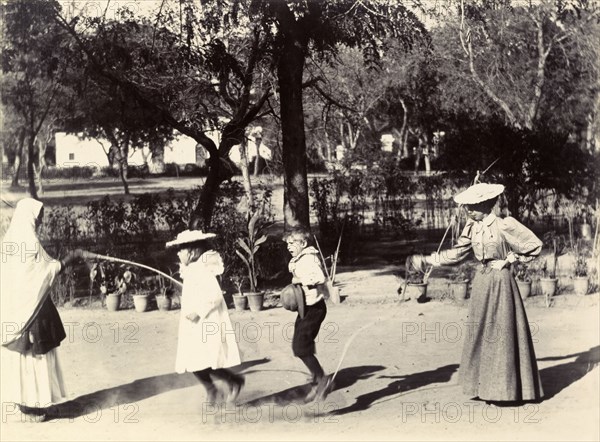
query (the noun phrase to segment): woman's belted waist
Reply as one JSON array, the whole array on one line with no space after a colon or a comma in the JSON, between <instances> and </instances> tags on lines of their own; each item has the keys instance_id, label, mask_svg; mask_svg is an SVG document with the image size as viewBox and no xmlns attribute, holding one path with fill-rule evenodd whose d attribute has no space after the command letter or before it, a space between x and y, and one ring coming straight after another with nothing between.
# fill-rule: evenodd
<instances>
[{"instance_id":1,"label":"woman's belted waist","mask_svg":"<svg viewBox=\"0 0 600 442\"><path fill-rule=\"evenodd\" d=\"M493 258L489 259L484 259L480 261L482 267L481 270L484 274L487 271L491 271L492 269L491 264L496 261L504 261L501 259L496 258ZM503 267L503 268L510 269L512 265L513 264L507 263L505 263Z\"/></svg>"}]
</instances>

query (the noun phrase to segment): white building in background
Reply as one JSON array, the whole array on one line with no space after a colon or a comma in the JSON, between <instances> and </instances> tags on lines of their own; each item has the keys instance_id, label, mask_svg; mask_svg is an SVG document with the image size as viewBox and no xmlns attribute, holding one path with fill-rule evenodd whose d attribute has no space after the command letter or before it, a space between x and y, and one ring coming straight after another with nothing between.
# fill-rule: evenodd
<instances>
[{"instance_id":1,"label":"white building in background","mask_svg":"<svg viewBox=\"0 0 600 442\"><path fill-rule=\"evenodd\" d=\"M56 167L71 167L75 166L86 167L96 167L100 168L109 166L107 155L110 144L106 139L83 139L77 136L58 131L55 135L56 153ZM190 137L179 133L174 139L165 146L164 155L164 163L174 163L182 165L189 164L203 164L206 156L203 149L196 149L197 142ZM131 151L128 160L128 165L139 166L152 161L152 155L148 147ZM218 145L218 137L209 135Z\"/></svg>"},{"instance_id":2,"label":"white building in background","mask_svg":"<svg viewBox=\"0 0 600 442\"><path fill-rule=\"evenodd\" d=\"M100 168L109 166L107 155L110 144L106 139L82 139L76 135L69 134L58 131L55 135L56 153L56 167L93 167ZM164 155L164 164L173 163L181 165L192 164L203 165L208 155L205 149L201 147L197 148L197 144L195 140L183 134L178 134L173 140L165 146ZM152 154L147 146L141 150L137 149L130 152L128 164L132 166L139 166L148 163L151 171L153 171L152 162ZM250 163L256 155L256 143L252 137L247 142L248 158ZM267 160L272 160L272 150L261 142L259 149L261 157ZM240 146L235 146L231 149L230 157L233 162L239 165L241 161ZM220 137L217 132L207 134L218 146Z\"/></svg>"},{"instance_id":3,"label":"white building in background","mask_svg":"<svg viewBox=\"0 0 600 442\"><path fill-rule=\"evenodd\" d=\"M110 145L106 140L86 139L81 139L76 135L69 134L58 131L55 135L55 155L56 167L72 167L76 166L85 167L97 167L99 168L108 166L107 153Z\"/></svg>"}]
</instances>

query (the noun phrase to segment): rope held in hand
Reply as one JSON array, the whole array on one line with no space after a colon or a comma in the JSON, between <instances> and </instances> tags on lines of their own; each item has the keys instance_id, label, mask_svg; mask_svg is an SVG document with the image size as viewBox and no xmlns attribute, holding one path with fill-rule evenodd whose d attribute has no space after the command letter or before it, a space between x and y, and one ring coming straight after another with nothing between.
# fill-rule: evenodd
<instances>
[{"instance_id":1,"label":"rope held in hand","mask_svg":"<svg viewBox=\"0 0 600 442\"><path fill-rule=\"evenodd\" d=\"M106 260L121 263L128 264L143 268L157 273L175 283L180 286L184 286L181 282L161 271L146 265L131 261L127 260L99 254L94 254L94 258L98 258Z\"/></svg>"}]
</instances>

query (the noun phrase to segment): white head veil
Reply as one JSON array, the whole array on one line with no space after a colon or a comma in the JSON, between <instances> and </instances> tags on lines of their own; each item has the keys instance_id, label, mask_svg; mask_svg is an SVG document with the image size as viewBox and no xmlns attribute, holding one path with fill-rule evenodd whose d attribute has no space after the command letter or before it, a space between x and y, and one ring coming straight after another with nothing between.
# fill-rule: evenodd
<instances>
[{"instance_id":1,"label":"white head veil","mask_svg":"<svg viewBox=\"0 0 600 442\"><path fill-rule=\"evenodd\" d=\"M60 262L50 257L43 248L36 233L36 221L43 207L41 202L31 198L24 198L18 202L9 227L2 241L1 248L1 290L2 344L4 345L19 337L20 333L28 327L35 317L49 293L50 288L61 267Z\"/></svg>"}]
</instances>

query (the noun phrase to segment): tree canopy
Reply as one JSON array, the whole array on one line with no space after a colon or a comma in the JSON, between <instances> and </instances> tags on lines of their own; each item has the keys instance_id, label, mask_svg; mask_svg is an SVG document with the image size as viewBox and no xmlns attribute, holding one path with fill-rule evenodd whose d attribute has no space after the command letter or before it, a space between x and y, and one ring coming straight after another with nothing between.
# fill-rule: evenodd
<instances>
[{"instance_id":1,"label":"tree canopy","mask_svg":"<svg viewBox=\"0 0 600 442\"><path fill-rule=\"evenodd\" d=\"M45 126L60 118L71 97L71 88L63 82L70 68L69 61L70 47L64 39L61 31L52 20L53 13L58 4L54 2L33 2L21 0L13 0L0 4L0 13L4 23L1 43L2 47L2 67L3 75L1 81L3 105L15 112L10 121L18 128L12 142L19 138L15 155L15 164L17 169L13 185L18 184L18 170L24 142L27 146L27 172L29 184L29 191L32 196L37 196L34 171L36 162L39 170L42 166L38 160L43 159L43 155L38 155L46 146L36 146L38 136Z\"/></svg>"}]
</instances>

